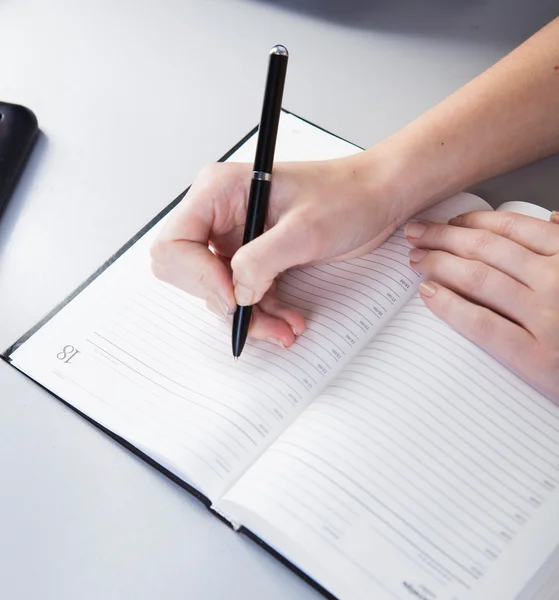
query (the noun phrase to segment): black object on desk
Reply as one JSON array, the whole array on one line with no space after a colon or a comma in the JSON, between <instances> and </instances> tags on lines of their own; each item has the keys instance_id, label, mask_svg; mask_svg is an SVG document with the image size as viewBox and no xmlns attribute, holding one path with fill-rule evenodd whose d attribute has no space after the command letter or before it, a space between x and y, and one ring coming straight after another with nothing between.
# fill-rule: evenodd
<instances>
[{"instance_id":1,"label":"black object on desk","mask_svg":"<svg viewBox=\"0 0 559 600\"><path fill-rule=\"evenodd\" d=\"M271 185L273 163L288 59L288 51L284 46L276 45L270 52L269 65L262 112L258 133L258 139L254 165L253 176L251 183L243 241L243 246L263 234ZM246 341L251 320L252 306L238 306L233 319L232 343L233 355L236 359L240 356Z\"/></svg>"},{"instance_id":2,"label":"black object on desk","mask_svg":"<svg viewBox=\"0 0 559 600\"><path fill-rule=\"evenodd\" d=\"M38 125L37 118L31 110L19 105L0 102L0 216L19 177L32 148L38 132Z\"/></svg>"}]
</instances>

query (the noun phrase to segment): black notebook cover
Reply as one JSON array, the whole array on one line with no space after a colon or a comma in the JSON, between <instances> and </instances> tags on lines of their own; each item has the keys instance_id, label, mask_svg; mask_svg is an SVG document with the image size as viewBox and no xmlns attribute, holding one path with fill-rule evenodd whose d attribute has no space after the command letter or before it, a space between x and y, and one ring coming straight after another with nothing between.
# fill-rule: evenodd
<instances>
[{"instance_id":1,"label":"black notebook cover","mask_svg":"<svg viewBox=\"0 0 559 600\"><path fill-rule=\"evenodd\" d=\"M3 360L11 365L11 355L36 332L79 294L104 271L129 249L158 222L172 210L184 197L190 188L187 188L128 241L85 281L40 321L0 355ZM191 494L205 505L213 514L230 527L230 523L215 511L211 510L211 502L208 498L126 440L99 423L50 390L23 373L23 374L75 412L154 468L166 476ZM323 595L330 600L338 600L333 595L253 533L253 532L242 526L239 531L255 542ZM255 127L247 134L225 154L217 162L224 162L229 158L257 132L259 127ZM345 141L348 141L289 111L282 109L284 113L292 115L316 128Z\"/></svg>"}]
</instances>

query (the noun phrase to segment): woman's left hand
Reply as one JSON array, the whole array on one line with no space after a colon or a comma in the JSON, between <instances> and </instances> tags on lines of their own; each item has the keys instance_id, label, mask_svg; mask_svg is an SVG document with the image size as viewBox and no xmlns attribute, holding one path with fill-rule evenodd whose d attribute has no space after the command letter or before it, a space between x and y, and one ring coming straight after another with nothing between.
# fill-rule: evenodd
<instances>
[{"instance_id":1,"label":"woman's left hand","mask_svg":"<svg viewBox=\"0 0 559 600\"><path fill-rule=\"evenodd\" d=\"M410 251L410 261L413 268L429 279L420 286L421 296L430 310L460 333L496 357L549 398L559 403L559 215L554 212L550 222L513 213L481 211L461 215L451 220L448 225L429 223L409 223L406 228L407 239L415 248Z\"/></svg>"}]
</instances>

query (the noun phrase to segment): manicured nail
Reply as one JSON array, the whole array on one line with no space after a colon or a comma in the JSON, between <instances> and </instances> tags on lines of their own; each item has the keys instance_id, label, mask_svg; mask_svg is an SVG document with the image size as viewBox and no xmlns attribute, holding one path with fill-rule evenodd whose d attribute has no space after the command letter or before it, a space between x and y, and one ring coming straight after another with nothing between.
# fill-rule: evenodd
<instances>
[{"instance_id":1,"label":"manicured nail","mask_svg":"<svg viewBox=\"0 0 559 600\"><path fill-rule=\"evenodd\" d=\"M462 219L464 215L465 214L461 214L454 217L448 221L449 224L458 225Z\"/></svg>"},{"instance_id":2,"label":"manicured nail","mask_svg":"<svg viewBox=\"0 0 559 600\"><path fill-rule=\"evenodd\" d=\"M237 304L241 306L245 306L252 305L253 303L254 292L248 288L239 284L235 285L235 295Z\"/></svg>"},{"instance_id":3,"label":"manicured nail","mask_svg":"<svg viewBox=\"0 0 559 600\"><path fill-rule=\"evenodd\" d=\"M418 222L409 222L405 227L405 235L410 238L417 239L421 238L424 234L428 227L424 223Z\"/></svg>"},{"instance_id":4,"label":"manicured nail","mask_svg":"<svg viewBox=\"0 0 559 600\"><path fill-rule=\"evenodd\" d=\"M234 309L230 308L226 302L217 294L214 294L214 298L221 312L225 318L226 318L234 314Z\"/></svg>"},{"instance_id":5,"label":"manicured nail","mask_svg":"<svg viewBox=\"0 0 559 600\"><path fill-rule=\"evenodd\" d=\"M409 251L409 258L411 262L418 263L428 254L428 252L424 250L420 249L415 249L415 248Z\"/></svg>"},{"instance_id":6,"label":"manicured nail","mask_svg":"<svg viewBox=\"0 0 559 600\"><path fill-rule=\"evenodd\" d=\"M550 218L550 221L555 223L559 224L559 212L557 211L553 211Z\"/></svg>"},{"instance_id":7,"label":"manicured nail","mask_svg":"<svg viewBox=\"0 0 559 600\"><path fill-rule=\"evenodd\" d=\"M437 291L435 286L433 283L429 282L422 282L419 287L420 293L424 296L429 297L433 297Z\"/></svg>"}]
</instances>

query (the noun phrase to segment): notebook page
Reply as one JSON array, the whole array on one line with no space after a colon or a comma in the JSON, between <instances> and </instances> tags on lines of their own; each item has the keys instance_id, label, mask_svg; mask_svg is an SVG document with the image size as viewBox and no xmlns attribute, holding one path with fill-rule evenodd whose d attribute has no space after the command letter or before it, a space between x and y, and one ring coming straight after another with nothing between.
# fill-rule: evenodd
<instances>
[{"instance_id":1,"label":"notebook page","mask_svg":"<svg viewBox=\"0 0 559 600\"><path fill-rule=\"evenodd\" d=\"M290 273L280 285L282 298L301 308L309 318L309 328L290 352L269 343L248 343L241 360L234 364L231 355L230 326L206 311L200 302L155 279L150 272L149 248L161 225L154 227L16 351L11 358L14 365L90 417L121 436L212 499L216 499L299 413L332 375L411 295L418 276L405 263L400 232L381 249L376 257L365 257L352 263L306 269ZM331 158L354 153L357 148L291 115L282 114L276 155L278 160ZM256 139L252 137L230 160L250 161L254 155Z\"/></svg>"},{"instance_id":2,"label":"notebook page","mask_svg":"<svg viewBox=\"0 0 559 600\"><path fill-rule=\"evenodd\" d=\"M497 211L514 212L528 216L541 219L547 221L549 221L551 215L551 211L538 205L522 201L510 201L502 204L496 209Z\"/></svg>"},{"instance_id":3,"label":"notebook page","mask_svg":"<svg viewBox=\"0 0 559 600\"><path fill-rule=\"evenodd\" d=\"M537 572L529 583L516 600L552 600L559 597L559 544L553 553L542 568ZM522 201L509 201L499 206L496 210L514 212L548 221L551 215L551 211L538 205Z\"/></svg>"},{"instance_id":4,"label":"notebook page","mask_svg":"<svg viewBox=\"0 0 559 600\"><path fill-rule=\"evenodd\" d=\"M559 545L555 551L522 592L515 600L554 600L559 597Z\"/></svg>"},{"instance_id":5,"label":"notebook page","mask_svg":"<svg viewBox=\"0 0 559 600\"><path fill-rule=\"evenodd\" d=\"M219 505L342 600L366 598L403 600L412 597L447 600L513 600L559 543L559 407L544 398L486 354L434 317L417 296L376 336L226 495Z\"/></svg>"}]
</instances>

